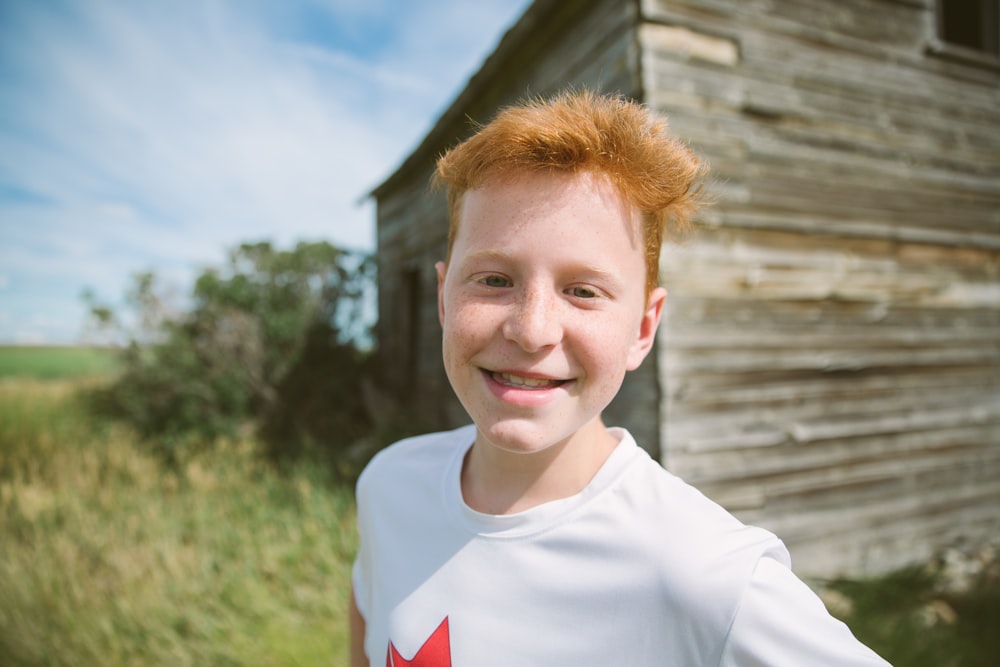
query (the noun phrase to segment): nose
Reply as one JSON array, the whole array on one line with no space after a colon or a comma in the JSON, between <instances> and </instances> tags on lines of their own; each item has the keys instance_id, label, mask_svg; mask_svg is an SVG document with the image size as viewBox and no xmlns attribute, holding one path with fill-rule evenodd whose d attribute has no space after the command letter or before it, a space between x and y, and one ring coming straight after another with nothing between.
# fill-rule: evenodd
<instances>
[{"instance_id":1,"label":"nose","mask_svg":"<svg viewBox=\"0 0 1000 667\"><path fill-rule=\"evenodd\" d=\"M531 288L523 291L516 300L503 324L503 334L506 339L516 343L527 352L537 352L559 343L562 337L562 326L559 319L559 307L556 299L543 289Z\"/></svg>"}]
</instances>

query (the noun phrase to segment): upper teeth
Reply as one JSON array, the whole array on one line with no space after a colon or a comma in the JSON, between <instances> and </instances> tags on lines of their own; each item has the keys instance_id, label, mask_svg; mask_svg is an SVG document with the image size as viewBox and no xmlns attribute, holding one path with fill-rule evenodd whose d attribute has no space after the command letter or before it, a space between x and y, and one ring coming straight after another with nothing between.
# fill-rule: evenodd
<instances>
[{"instance_id":1,"label":"upper teeth","mask_svg":"<svg viewBox=\"0 0 1000 667\"><path fill-rule=\"evenodd\" d=\"M538 378L531 378L514 375L507 373L498 373L499 378L509 384L530 387L540 387L554 385L556 381Z\"/></svg>"}]
</instances>

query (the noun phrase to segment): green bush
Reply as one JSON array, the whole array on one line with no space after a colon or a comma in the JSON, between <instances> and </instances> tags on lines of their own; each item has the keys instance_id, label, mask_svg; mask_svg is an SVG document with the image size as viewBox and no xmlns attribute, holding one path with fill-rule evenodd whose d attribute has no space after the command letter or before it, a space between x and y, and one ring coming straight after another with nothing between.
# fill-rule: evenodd
<instances>
[{"instance_id":1,"label":"green bush","mask_svg":"<svg viewBox=\"0 0 1000 667\"><path fill-rule=\"evenodd\" d=\"M305 342L296 362L284 375L275 388L278 398L261 417L259 433L272 457L281 460L294 460L306 455L332 459L334 463L344 458L346 451L370 432L373 426L364 403L363 382L372 358L353 347L336 343L336 330L325 324L316 324L305 334Z\"/></svg>"},{"instance_id":2,"label":"green bush","mask_svg":"<svg viewBox=\"0 0 1000 667\"><path fill-rule=\"evenodd\" d=\"M127 342L121 349L120 373L112 384L94 394L94 406L102 412L124 419L171 461L182 451L224 437L235 437L250 427L258 429L268 443L268 452L277 458L290 458L308 451L336 458L371 425L362 403L362 384L367 366L371 324L365 313L370 312L374 285L374 265L369 255L340 249L326 242L302 243L291 250L277 250L268 243L243 244L231 252L224 267L207 269L196 279L188 310L172 313L153 273L139 274L127 296L132 318L126 319L88 295L95 324Z\"/></svg>"}]
</instances>

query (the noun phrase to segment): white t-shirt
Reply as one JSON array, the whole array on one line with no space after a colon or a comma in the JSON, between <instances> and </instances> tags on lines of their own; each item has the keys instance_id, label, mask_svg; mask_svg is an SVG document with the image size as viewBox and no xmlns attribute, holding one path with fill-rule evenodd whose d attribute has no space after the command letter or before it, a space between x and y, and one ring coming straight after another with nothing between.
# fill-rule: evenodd
<instances>
[{"instance_id":1,"label":"white t-shirt","mask_svg":"<svg viewBox=\"0 0 1000 667\"><path fill-rule=\"evenodd\" d=\"M652 460L624 430L614 429L621 441L592 481L579 494L508 516L479 514L463 502L460 485L461 463L476 434L473 426L401 441L377 455L362 474L357 488L360 547L354 570L355 599L366 622L365 649L372 665L428 667L697 666L726 667L886 666L885 662L855 639L846 627L828 614L819 599L790 571L787 550L773 534L744 524Z\"/></svg>"}]
</instances>

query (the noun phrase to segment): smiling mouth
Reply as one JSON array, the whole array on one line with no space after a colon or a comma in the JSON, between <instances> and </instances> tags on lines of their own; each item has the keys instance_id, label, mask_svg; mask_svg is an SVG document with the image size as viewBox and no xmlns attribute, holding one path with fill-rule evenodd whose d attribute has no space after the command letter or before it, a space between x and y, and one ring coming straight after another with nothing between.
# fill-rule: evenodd
<instances>
[{"instance_id":1,"label":"smiling mouth","mask_svg":"<svg viewBox=\"0 0 1000 667\"><path fill-rule=\"evenodd\" d=\"M568 382L568 380L561 380L541 378L536 378L521 376L509 373L486 371L493 380L502 385L514 388L535 390L555 388Z\"/></svg>"}]
</instances>

